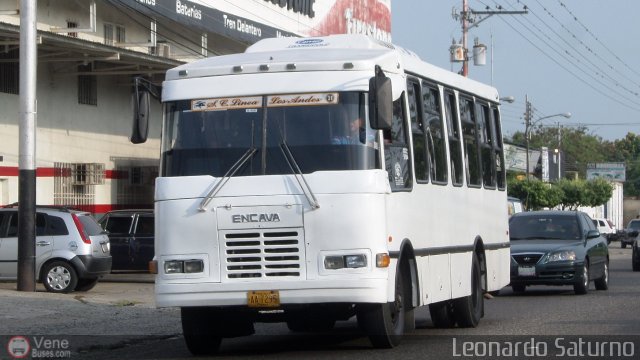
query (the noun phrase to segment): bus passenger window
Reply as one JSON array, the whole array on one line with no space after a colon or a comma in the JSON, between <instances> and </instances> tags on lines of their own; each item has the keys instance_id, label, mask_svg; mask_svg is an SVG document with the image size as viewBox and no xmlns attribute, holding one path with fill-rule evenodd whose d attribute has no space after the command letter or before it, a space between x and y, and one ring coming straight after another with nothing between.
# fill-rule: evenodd
<instances>
[{"instance_id":1,"label":"bus passenger window","mask_svg":"<svg viewBox=\"0 0 640 360\"><path fill-rule=\"evenodd\" d=\"M474 187L480 187L482 184L482 175L478 145L478 136L476 126L476 117L474 103L472 99L464 97L461 97L459 106L460 110L463 140L464 140L465 160L467 179L467 185Z\"/></svg>"},{"instance_id":2,"label":"bus passenger window","mask_svg":"<svg viewBox=\"0 0 640 360\"><path fill-rule=\"evenodd\" d=\"M499 190L504 190L506 186L506 170L504 164L504 159L503 144L501 128L500 113L497 107L492 106L493 114L492 125L492 136L494 140L492 141L493 147L495 154L496 170L497 184Z\"/></svg>"},{"instance_id":3,"label":"bus passenger window","mask_svg":"<svg viewBox=\"0 0 640 360\"><path fill-rule=\"evenodd\" d=\"M417 182L428 182L429 178L429 165L427 161L427 153L425 136L419 97L420 88L417 82L409 80L407 84L408 93L409 111L411 130L413 138L413 149L414 163L416 178Z\"/></svg>"},{"instance_id":4,"label":"bus passenger window","mask_svg":"<svg viewBox=\"0 0 640 360\"><path fill-rule=\"evenodd\" d=\"M446 91L444 99L445 101L445 115L449 138L449 145L451 168L451 175L453 184L459 186L463 184L463 174L461 140L461 136L458 125L458 113L456 107L455 95L449 91Z\"/></svg>"},{"instance_id":5,"label":"bus passenger window","mask_svg":"<svg viewBox=\"0 0 640 360\"><path fill-rule=\"evenodd\" d=\"M409 154L409 148L408 148L405 128L404 93L398 99L393 102L393 116L391 130L386 132L392 142L385 145L385 163L390 185L392 191L405 190L411 189L412 185L412 181L410 169Z\"/></svg>"},{"instance_id":6,"label":"bus passenger window","mask_svg":"<svg viewBox=\"0 0 640 360\"><path fill-rule=\"evenodd\" d=\"M429 85L423 81L422 84L422 99L426 138L427 138L427 150L431 164L431 173L432 181L441 184L446 184L448 180L447 161L443 121L440 103L440 94L438 88Z\"/></svg>"},{"instance_id":7,"label":"bus passenger window","mask_svg":"<svg viewBox=\"0 0 640 360\"><path fill-rule=\"evenodd\" d=\"M495 168L496 164L494 157L495 155L493 148L490 121L491 123L491 114L488 105L484 103L477 102L476 112L477 116L478 137L479 143L483 177L483 183L486 188L495 188L496 184Z\"/></svg>"}]
</instances>

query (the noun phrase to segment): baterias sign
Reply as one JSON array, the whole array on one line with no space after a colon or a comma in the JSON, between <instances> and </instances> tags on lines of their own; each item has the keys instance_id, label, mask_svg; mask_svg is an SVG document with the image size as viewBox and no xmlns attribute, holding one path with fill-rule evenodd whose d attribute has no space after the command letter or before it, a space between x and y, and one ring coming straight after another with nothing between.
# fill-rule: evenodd
<instances>
[{"instance_id":1,"label":"baterias sign","mask_svg":"<svg viewBox=\"0 0 640 360\"><path fill-rule=\"evenodd\" d=\"M149 16L156 18L160 15L184 25L196 28L206 32L216 33L244 43L251 44L264 38L288 36L318 36L334 34L364 34L376 39L391 42L391 0L236 0L232 1L222 0L107 0L112 3L134 8Z\"/></svg>"}]
</instances>

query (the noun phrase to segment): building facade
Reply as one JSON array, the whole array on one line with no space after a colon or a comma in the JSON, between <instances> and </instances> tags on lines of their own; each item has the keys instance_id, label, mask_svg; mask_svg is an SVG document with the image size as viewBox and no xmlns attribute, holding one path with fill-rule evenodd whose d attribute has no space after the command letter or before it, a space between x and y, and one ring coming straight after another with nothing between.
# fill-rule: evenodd
<instances>
[{"instance_id":1,"label":"building facade","mask_svg":"<svg viewBox=\"0 0 640 360\"><path fill-rule=\"evenodd\" d=\"M390 0L240 0L231 2L219 0L39 0L37 4L37 121L36 144L37 187L36 202L43 205L61 205L77 207L99 214L114 209L153 206L154 181L158 171L161 106L157 101L152 107L149 141L136 146L129 141L132 114L131 103L134 77L141 76L160 86L166 70L186 62L206 57L239 52L262 38L282 36L315 36L342 33L363 33L385 41L390 41ZM20 16L15 0L0 0L0 140L0 206L18 202L19 112L19 48Z\"/></svg>"}]
</instances>

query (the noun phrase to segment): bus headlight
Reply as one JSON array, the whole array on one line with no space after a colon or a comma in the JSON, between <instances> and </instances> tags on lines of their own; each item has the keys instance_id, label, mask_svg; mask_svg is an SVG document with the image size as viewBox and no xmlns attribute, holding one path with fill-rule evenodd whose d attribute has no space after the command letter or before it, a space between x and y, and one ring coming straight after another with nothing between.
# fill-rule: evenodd
<instances>
[{"instance_id":1,"label":"bus headlight","mask_svg":"<svg viewBox=\"0 0 640 360\"><path fill-rule=\"evenodd\" d=\"M365 255L361 254L357 255L349 255L345 256L345 264L347 268L355 268L366 267L367 263L367 260Z\"/></svg>"},{"instance_id":2,"label":"bus headlight","mask_svg":"<svg viewBox=\"0 0 640 360\"><path fill-rule=\"evenodd\" d=\"M184 262L182 261L166 261L164 264L164 270L166 274L183 273L184 271Z\"/></svg>"},{"instance_id":3,"label":"bus headlight","mask_svg":"<svg viewBox=\"0 0 640 360\"><path fill-rule=\"evenodd\" d=\"M199 273L204 271L204 264L203 260L172 260L164 262L164 270L166 274L187 273Z\"/></svg>"},{"instance_id":4,"label":"bus headlight","mask_svg":"<svg viewBox=\"0 0 640 360\"><path fill-rule=\"evenodd\" d=\"M204 271L204 262L201 260L185 260L184 263L184 272L187 273L199 273Z\"/></svg>"},{"instance_id":5,"label":"bus headlight","mask_svg":"<svg viewBox=\"0 0 640 360\"><path fill-rule=\"evenodd\" d=\"M367 259L366 255L362 254L355 254L351 255L328 256L324 258L324 265L325 269L335 270L345 268L361 268L367 266Z\"/></svg>"},{"instance_id":6,"label":"bus headlight","mask_svg":"<svg viewBox=\"0 0 640 360\"><path fill-rule=\"evenodd\" d=\"M344 258L341 256L326 256L324 260L324 265L326 269L339 269L344 268Z\"/></svg>"}]
</instances>

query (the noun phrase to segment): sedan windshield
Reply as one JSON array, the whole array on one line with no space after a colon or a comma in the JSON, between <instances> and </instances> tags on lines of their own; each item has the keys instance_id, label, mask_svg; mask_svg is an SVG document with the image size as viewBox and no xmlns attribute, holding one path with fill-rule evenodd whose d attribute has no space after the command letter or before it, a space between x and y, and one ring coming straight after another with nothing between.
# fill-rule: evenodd
<instances>
[{"instance_id":1,"label":"sedan windshield","mask_svg":"<svg viewBox=\"0 0 640 360\"><path fill-rule=\"evenodd\" d=\"M513 240L539 239L570 240L574 240L581 239L581 234L579 229L578 220L575 216L567 215L545 215L535 216L531 215L529 216L515 216L511 218L509 223L510 239Z\"/></svg>"},{"instance_id":2,"label":"sedan windshield","mask_svg":"<svg viewBox=\"0 0 640 360\"><path fill-rule=\"evenodd\" d=\"M221 177L240 160L237 176L288 174L293 172L290 163L284 155L283 148L288 147L295 162L304 174L319 171L380 169L378 133L369 127L366 114L366 94L359 92L334 92L327 93L276 95L175 101L167 103L163 138L161 172L162 176L208 175Z\"/></svg>"}]
</instances>

